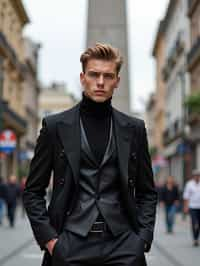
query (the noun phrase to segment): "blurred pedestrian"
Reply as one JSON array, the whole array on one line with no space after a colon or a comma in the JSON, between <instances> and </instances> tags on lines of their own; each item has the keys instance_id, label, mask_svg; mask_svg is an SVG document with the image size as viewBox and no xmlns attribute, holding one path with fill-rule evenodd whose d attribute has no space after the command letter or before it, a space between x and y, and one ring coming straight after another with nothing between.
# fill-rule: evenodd
<instances>
[{"instance_id":1,"label":"blurred pedestrian","mask_svg":"<svg viewBox=\"0 0 200 266\"><path fill-rule=\"evenodd\" d=\"M184 200L184 213L188 213L189 212L191 219L191 225L193 237L193 245L198 247L199 243L200 227L200 170L195 169L192 173L192 179L190 180L186 183L183 196Z\"/></svg>"},{"instance_id":2,"label":"blurred pedestrian","mask_svg":"<svg viewBox=\"0 0 200 266\"><path fill-rule=\"evenodd\" d=\"M0 226L2 223L4 210L5 194L5 184L3 183L3 179L4 178L0 177Z\"/></svg>"},{"instance_id":3,"label":"blurred pedestrian","mask_svg":"<svg viewBox=\"0 0 200 266\"><path fill-rule=\"evenodd\" d=\"M158 202L162 201L161 200L163 190L164 186L164 180L165 179L161 178L155 182L156 189L158 194Z\"/></svg>"},{"instance_id":4,"label":"blurred pedestrian","mask_svg":"<svg viewBox=\"0 0 200 266\"><path fill-rule=\"evenodd\" d=\"M15 175L11 175L8 180L7 184L6 185L6 198L7 212L7 216L9 221L10 227L14 227L15 223L15 216L17 204L17 201L20 196L20 187L17 182L17 179Z\"/></svg>"},{"instance_id":5,"label":"blurred pedestrian","mask_svg":"<svg viewBox=\"0 0 200 266\"><path fill-rule=\"evenodd\" d=\"M164 186L162 190L160 202L161 206L163 206L165 211L165 213L166 229L167 233L173 233L173 229L175 221L175 217L178 205L179 205L179 190L177 185L175 181L173 176L168 176L166 183Z\"/></svg>"},{"instance_id":6,"label":"blurred pedestrian","mask_svg":"<svg viewBox=\"0 0 200 266\"><path fill-rule=\"evenodd\" d=\"M21 203L22 213L22 217L26 216L25 215L25 209L24 204L22 198L23 193L24 191L27 178L28 177L24 176L21 178L20 187L20 193Z\"/></svg>"}]
</instances>

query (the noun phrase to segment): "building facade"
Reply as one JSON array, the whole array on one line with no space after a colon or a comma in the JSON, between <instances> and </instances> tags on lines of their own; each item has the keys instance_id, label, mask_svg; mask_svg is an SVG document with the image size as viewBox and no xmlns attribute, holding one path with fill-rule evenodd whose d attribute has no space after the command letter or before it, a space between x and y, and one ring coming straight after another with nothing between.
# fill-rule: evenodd
<instances>
[{"instance_id":1,"label":"building facade","mask_svg":"<svg viewBox=\"0 0 200 266\"><path fill-rule=\"evenodd\" d=\"M156 107L156 96L153 92L153 94L151 94L148 102L146 108L145 118L145 122L147 129L148 139L150 150L152 150L156 149L156 141L157 143L156 137L156 133L157 127L155 127L156 119L156 111L155 113Z\"/></svg>"},{"instance_id":2,"label":"building facade","mask_svg":"<svg viewBox=\"0 0 200 266\"><path fill-rule=\"evenodd\" d=\"M29 162L32 157L35 145L37 134L37 130L39 119L38 101L39 97L40 90L38 78L38 58L39 54L40 44L34 42L28 38L24 38L24 57L27 68L25 81L23 83L24 91L22 99L22 104L25 111L25 117L26 121L28 121L27 125L27 129L26 133L21 140L20 145L21 150L19 158L21 163L21 171L26 172L27 167L28 169Z\"/></svg>"},{"instance_id":3,"label":"building facade","mask_svg":"<svg viewBox=\"0 0 200 266\"><path fill-rule=\"evenodd\" d=\"M165 125L165 85L162 74L162 72L164 65L164 53L165 49L164 32L164 21L161 21L159 25L153 49L153 54L152 54L155 59L156 67L156 78L155 99L155 107L154 105L155 121L156 129L153 134L154 134L154 147L156 150L158 154L162 154L164 145L163 136L164 129Z\"/></svg>"},{"instance_id":4,"label":"building facade","mask_svg":"<svg viewBox=\"0 0 200 266\"><path fill-rule=\"evenodd\" d=\"M13 131L17 139L17 148L12 152L8 154L1 153L1 162L0 166L1 176L6 177L12 173L17 174L18 156L20 141L21 137L26 133L27 125L25 118L25 110L22 104L22 100L24 92L23 83L26 77L26 65L24 59L24 54L23 37L22 33L25 25L30 21L23 6L22 1L18 0L14 1L10 0L0 0L0 123L0 130L9 129Z\"/></svg>"},{"instance_id":5,"label":"building facade","mask_svg":"<svg viewBox=\"0 0 200 266\"><path fill-rule=\"evenodd\" d=\"M168 163L168 174L175 176L178 183L182 187L190 172L190 162L185 161L190 157L187 156L185 136L186 123L185 100L190 91L190 87L189 76L187 72L187 53L189 49L189 21L187 16L188 0L170 0L164 19L161 22L159 34L161 39L157 36L154 48L154 52L157 63L157 107L158 113L156 125L161 126L162 137L158 138L160 142L156 145L161 149L163 157L167 159ZM161 51L158 50L159 47Z\"/></svg>"},{"instance_id":6,"label":"building facade","mask_svg":"<svg viewBox=\"0 0 200 266\"><path fill-rule=\"evenodd\" d=\"M190 21L190 50L188 53L188 59L187 63L188 70L190 74L191 88L191 95L193 94L200 95L200 1L196 0L188 0L188 17ZM192 112L192 110L189 114L188 119L190 126L191 130L190 137L190 141L192 149L192 156L193 168L197 168L200 169L200 113ZM200 106L200 101L199 104Z\"/></svg>"}]
</instances>

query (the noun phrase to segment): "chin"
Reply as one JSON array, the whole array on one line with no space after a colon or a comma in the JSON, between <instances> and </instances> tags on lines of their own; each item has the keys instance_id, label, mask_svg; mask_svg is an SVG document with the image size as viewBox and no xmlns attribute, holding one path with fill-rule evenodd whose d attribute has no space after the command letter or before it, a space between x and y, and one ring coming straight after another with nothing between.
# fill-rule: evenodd
<instances>
[{"instance_id":1,"label":"chin","mask_svg":"<svg viewBox=\"0 0 200 266\"><path fill-rule=\"evenodd\" d=\"M98 96L100 97L96 96L92 98L94 99L93 100L96 102L100 102L98 103L104 102L108 99L104 97L102 97Z\"/></svg>"}]
</instances>

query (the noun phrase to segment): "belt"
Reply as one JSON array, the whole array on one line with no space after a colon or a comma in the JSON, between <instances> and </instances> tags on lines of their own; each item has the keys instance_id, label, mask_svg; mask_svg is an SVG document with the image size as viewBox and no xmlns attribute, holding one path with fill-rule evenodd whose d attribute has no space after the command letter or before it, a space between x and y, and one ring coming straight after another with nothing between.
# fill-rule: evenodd
<instances>
[{"instance_id":1,"label":"belt","mask_svg":"<svg viewBox=\"0 0 200 266\"><path fill-rule=\"evenodd\" d=\"M89 232L90 233L96 233L94 234L102 233L109 230L108 229L108 228L105 222L101 221L96 221L92 226Z\"/></svg>"}]
</instances>

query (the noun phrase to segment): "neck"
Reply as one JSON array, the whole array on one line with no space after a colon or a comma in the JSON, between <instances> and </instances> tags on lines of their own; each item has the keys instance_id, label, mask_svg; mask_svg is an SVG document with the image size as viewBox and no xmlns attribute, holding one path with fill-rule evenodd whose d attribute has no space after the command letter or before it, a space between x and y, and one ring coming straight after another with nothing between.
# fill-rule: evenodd
<instances>
[{"instance_id":1,"label":"neck","mask_svg":"<svg viewBox=\"0 0 200 266\"><path fill-rule=\"evenodd\" d=\"M85 115L90 116L101 119L102 118L112 115L111 114L112 109L111 102L112 97L107 100L103 102L96 102L92 100L92 99L88 97L83 93L83 97L81 103L81 113Z\"/></svg>"}]
</instances>

